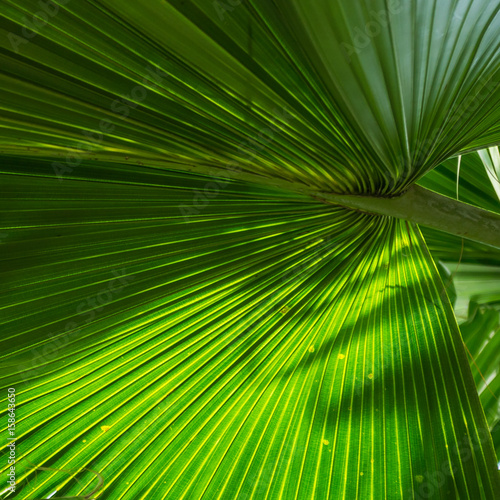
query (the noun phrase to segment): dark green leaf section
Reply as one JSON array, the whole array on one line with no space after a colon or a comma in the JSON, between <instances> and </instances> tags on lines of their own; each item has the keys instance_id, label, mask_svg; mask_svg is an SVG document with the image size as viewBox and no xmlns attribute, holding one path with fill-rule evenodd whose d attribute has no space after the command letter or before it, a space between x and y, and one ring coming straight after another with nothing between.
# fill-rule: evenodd
<instances>
[{"instance_id":1,"label":"dark green leaf section","mask_svg":"<svg viewBox=\"0 0 500 500\"><path fill-rule=\"evenodd\" d=\"M493 439L499 461L500 459L500 413L499 408L500 380L499 337L500 315L500 249L457 238L424 228L423 233L433 255L448 262L447 267L451 273L450 277L443 280L448 285L448 296L452 289L456 289L457 300L455 306L455 310L465 345L468 351L468 358ZM500 212L500 204L495 188L498 184L496 176L497 150L463 155L459 163L457 158L447 161L423 177L418 184L451 197L458 196L460 200L493 211Z\"/></svg>"},{"instance_id":2,"label":"dark green leaf section","mask_svg":"<svg viewBox=\"0 0 500 500\"><path fill-rule=\"evenodd\" d=\"M466 345L470 353L472 371L480 395L480 399L487 418L499 462L500 462L500 418L498 393L500 393L500 375L499 371L500 363L500 295L497 286L495 296L490 296L490 301L482 297L476 297L470 302L468 319L460 327Z\"/></svg>"},{"instance_id":3,"label":"dark green leaf section","mask_svg":"<svg viewBox=\"0 0 500 500\"><path fill-rule=\"evenodd\" d=\"M419 185L437 192L451 198L457 199L457 194L460 201L495 212L500 213L500 201L479 154L475 153L471 153L462 156L460 162L455 158L448 160L421 178L418 182Z\"/></svg>"},{"instance_id":4,"label":"dark green leaf section","mask_svg":"<svg viewBox=\"0 0 500 500\"><path fill-rule=\"evenodd\" d=\"M149 0L141 3L116 0L78 2L53 1L49 13L43 11L38 0L5 0L0 19L0 88L3 97L0 107L0 152L48 156L60 154L58 172L68 176L88 157L122 163L147 164L205 173L212 168L245 172L338 193L390 194L400 193L425 172L463 150L500 142L498 130L500 94L499 3L486 0L443 1L329 0L294 0L227 2Z\"/></svg>"},{"instance_id":5,"label":"dark green leaf section","mask_svg":"<svg viewBox=\"0 0 500 500\"><path fill-rule=\"evenodd\" d=\"M460 161L456 158L448 160L424 176L418 181L419 185L449 197L454 198L469 204L495 212L500 213L500 203L490 178L480 156L475 152L461 157ZM428 228L421 228L433 257L447 262L477 264L500 266L500 249L463 239ZM452 265L452 273L456 265Z\"/></svg>"},{"instance_id":6,"label":"dark green leaf section","mask_svg":"<svg viewBox=\"0 0 500 500\"><path fill-rule=\"evenodd\" d=\"M27 162L25 175L2 174L2 231L10 235L1 249L2 317L1 384L17 386L20 499L45 498L58 489L57 496L87 495L98 483L94 470L104 478L97 498L130 499L254 499L309 498L333 499L428 498L495 499L499 486L495 455L456 323L436 269L419 232L403 222L314 203L279 192L232 182L201 206L198 198L197 214L181 215L180 206L193 207L193 196L204 192L210 179L129 166L82 165L79 179L60 180L47 174L51 162ZM60 470L72 470L79 482Z\"/></svg>"}]
</instances>

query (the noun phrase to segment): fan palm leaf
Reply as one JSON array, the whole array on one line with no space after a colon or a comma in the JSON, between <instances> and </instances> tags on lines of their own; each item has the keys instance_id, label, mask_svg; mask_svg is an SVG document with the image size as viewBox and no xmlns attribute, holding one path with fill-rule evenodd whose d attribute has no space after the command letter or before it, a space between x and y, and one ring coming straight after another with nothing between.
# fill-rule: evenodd
<instances>
[{"instance_id":1,"label":"fan palm leaf","mask_svg":"<svg viewBox=\"0 0 500 500\"><path fill-rule=\"evenodd\" d=\"M500 39L500 3L483 0L335 1L214 2L149 0L143 3L6 0L0 17L1 90L0 140L2 196L2 386L16 388L16 498L203 499L316 499L498 498L500 483L494 446L453 309L433 258L457 253L440 232L429 248L416 223L327 201L339 196L361 195L369 200L402 199L416 181L437 192L451 158L500 143ZM496 222L494 198L482 204L479 182L467 201ZM470 260L482 257L481 229L478 243L470 243Z\"/></svg>"}]
</instances>

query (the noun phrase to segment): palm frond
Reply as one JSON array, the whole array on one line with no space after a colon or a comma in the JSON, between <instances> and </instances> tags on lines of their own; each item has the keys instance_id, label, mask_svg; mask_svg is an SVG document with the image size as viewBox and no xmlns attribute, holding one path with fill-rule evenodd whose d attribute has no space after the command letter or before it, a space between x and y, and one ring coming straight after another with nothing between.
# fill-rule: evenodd
<instances>
[{"instance_id":1,"label":"palm frond","mask_svg":"<svg viewBox=\"0 0 500 500\"><path fill-rule=\"evenodd\" d=\"M500 486L490 416L485 417L452 307L433 257L445 260L458 252L436 233L432 256L418 226L398 219L327 204L304 194L311 191L395 198L417 181L449 189L450 157L499 143L500 95L500 3L483 0L439 1L254 0L242 4L183 0L51 2L49 13L34 0L5 0L0 17L0 171L1 369L2 386L17 388L18 498L201 499L218 500L437 498L496 499ZM463 200L498 213L498 199L483 167L477 180L467 167L481 160L464 154ZM463 251L469 262L498 262L498 250L471 243Z\"/></svg>"}]
</instances>

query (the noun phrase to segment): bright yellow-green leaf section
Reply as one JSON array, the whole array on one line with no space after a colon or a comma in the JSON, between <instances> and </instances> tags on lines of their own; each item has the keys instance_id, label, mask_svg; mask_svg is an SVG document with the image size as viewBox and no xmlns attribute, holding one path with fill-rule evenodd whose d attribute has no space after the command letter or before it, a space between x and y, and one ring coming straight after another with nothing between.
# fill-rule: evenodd
<instances>
[{"instance_id":1,"label":"bright yellow-green leaf section","mask_svg":"<svg viewBox=\"0 0 500 500\"><path fill-rule=\"evenodd\" d=\"M127 167L106 168L97 161L81 170L94 182L44 177L51 164L25 162L25 176L2 175L7 194L0 202L8 235L2 255L2 384L17 387L20 499L45 498L57 489L57 497L90 493L99 482L93 470L104 478L97 498L122 499L385 499L431 498L493 499L499 485L495 457L451 307L419 231L400 221L330 207L275 191L233 183L196 208L198 214L185 219L178 206L193 206L193 192L203 193L209 180ZM34 470L34 466L72 470L79 482L58 470Z\"/></svg>"}]
</instances>

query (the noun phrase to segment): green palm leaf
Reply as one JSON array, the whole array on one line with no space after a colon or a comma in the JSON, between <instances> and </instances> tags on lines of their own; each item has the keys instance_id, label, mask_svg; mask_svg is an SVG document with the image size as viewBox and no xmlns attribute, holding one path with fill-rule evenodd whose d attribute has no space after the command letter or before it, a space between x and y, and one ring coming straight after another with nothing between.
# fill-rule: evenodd
<instances>
[{"instance_id":1,"label":"green palm leaf","mask_svg":"<svg viewBox=\"0 0 500 500\"><path fill-rule=\"evenodd\" d=\"M460 326L461 331L470 356L472 370L483 408L487 417L488 423L499 460L500 460L500 428L499 401L497 396L500 386L500 377L499 373L500 361L498 345L500 341L500 290L498 284L500 271L498 267L465 265L460 267L455 277L460 300L456 308L457 316L464 315L466 319ZM469 309L462 312L467 304Z\"/></svg>"},{"instance_id":2,"label":"green palm leaf","mask_svg":"<svg viewBox=\"0 0 500 500\"><path fill-rule=\"evenodd\" d=\"M498 4L484 1L438 4L433 1L396 2L370 1L357 6L341 1L316 0L312 9L304 2L255 2L222 14L212 3L151 0L139 6L112 1L78 5L68 2L37 31L22 30L27 15L40 9L34 1L7 2L3 14L2 58L4 99L2 121L3 151L42 153L75 151L57 168L60 175L68 175L92 152L102 159L140 162L206 172L208 166L221 167L237 162L245 172L262 176L282 177L336 192L397 193L418 176L476 141L498 122L500 93L498 22ZM358 34L371 29L379 31L375 36L364 35L361 49ZM22 35L35 35L32 42Z\"/></svg>"},{"instance_id":3,"label":"green palm leaf","mask_svg":"<svg viewBox=\"0 0 500 500\"><path fill-rule=\"evenodd\" d=\"M452 238L437 231L426 229L423 231L430 249L435 258L448 260L447 268L451 271L443 280L447 287L448 295L453 292L456 297L455 312L457 317L461 322L460 328L467 349L472 370L496 449L498 458L500 459L500 415L498 411L498 392L500 359L498 357L500 297L499 277L500 269L500 250L479 243ZM450 160L439 166L420 180L419 184L449 196L453 196L453 189L461 200L499 212L496 171L498 147L463 156L460 161Z\"/></svg>"},{"instance_id":4,"label":"green palm leaf","mask_svg":"<svg viewBox=\"0 0 500 500\"><path fill-rule=\"evenodd\" d=\"M461 156L460 161L455 158L447 160L417 181L421 186L451 198L456 198L466 203L484 208L489 211L500 213L500 206L498 197L491 177L488 173L489 165L485 165L477 152ZM500 253L498 249L481 243L463 239L428 228L423 228L423 233L433 256L437 259L452 263L450 268L454 269L458 263L471 264L481 264L489 266L500 266ZM483 156L485 151L479 151Z\"/></svg>"},{"instance_id":5,"label":"green palm leaf","mask_svg":"<svg viewBox=\"0 0 500 500\"><path fill-rule=\"evenodd\" d=\"M243 185L207 207L204 215L187 224L179 217L177 205L186 196L185 185L201 189L204 182L164 175L161 187L113 184L113 209L106 197L111 185L101 176L101 184L34 178L31 189L23 177L12 177L7 208L18 203L24 211L12 214L23 236L7 275L10 292L4 301L4 349L13 353L3 360L13 383L22 378L20 440L33 445L22 454L32 463L63 469L94 469L104 476L103 495L112 498L195 498L280 497L406 497L410 491L433 491L445 499L456 492L478 498L492 496L496 472L485 467L492 454L472 381L467 382L466 361L449 304L442 301L440 280L418 233L398 222L297 200L281 201L276 193L247 192L241 201ZM42 481L26 485L26 492L45 496L61 484L61 473L54 472ZM66 494L81 494L93 488L89 478L84 488L68 481ZM123 284L114 280L113 269L125 276ZM25 209L36 193L36 211ZM84 206L92 192L94 213ZM80 241L76 253L70 250L76 237ZM45 340L34 345L33 331ZM33 468L27 466L22 475L33 475ZM143 172L141 180L154 184ZM139 461L143 479L137 478ZM162 215L157 221L148 212Z\"/></svg>"},{"instance_id":6,"label":"green palm leaf","mask_svg":"<svg viewBox=\"0 0 500 500\"><path fill-rule=\"evenodd\" d=\"M441 498L496 499L500 490L495 450L450 301L419 227L397 219L326 204L308 195L311 191L397 197L439 164L438 179L451 156L499 143L500 4L484 0L387 2L383 1L254 1L241 4L150 0L141 4L113 1L53 2L46 13L36 1L5 1L0 19L1 103L0 127L2 242L2 386L16 387L17 498L202 499L372 499ZM476 185L470 202L495 213L499 205L478 203L481 193ZM483 246L473 243L469 259L481 259Z\"/></svg>"}]
</instances>

